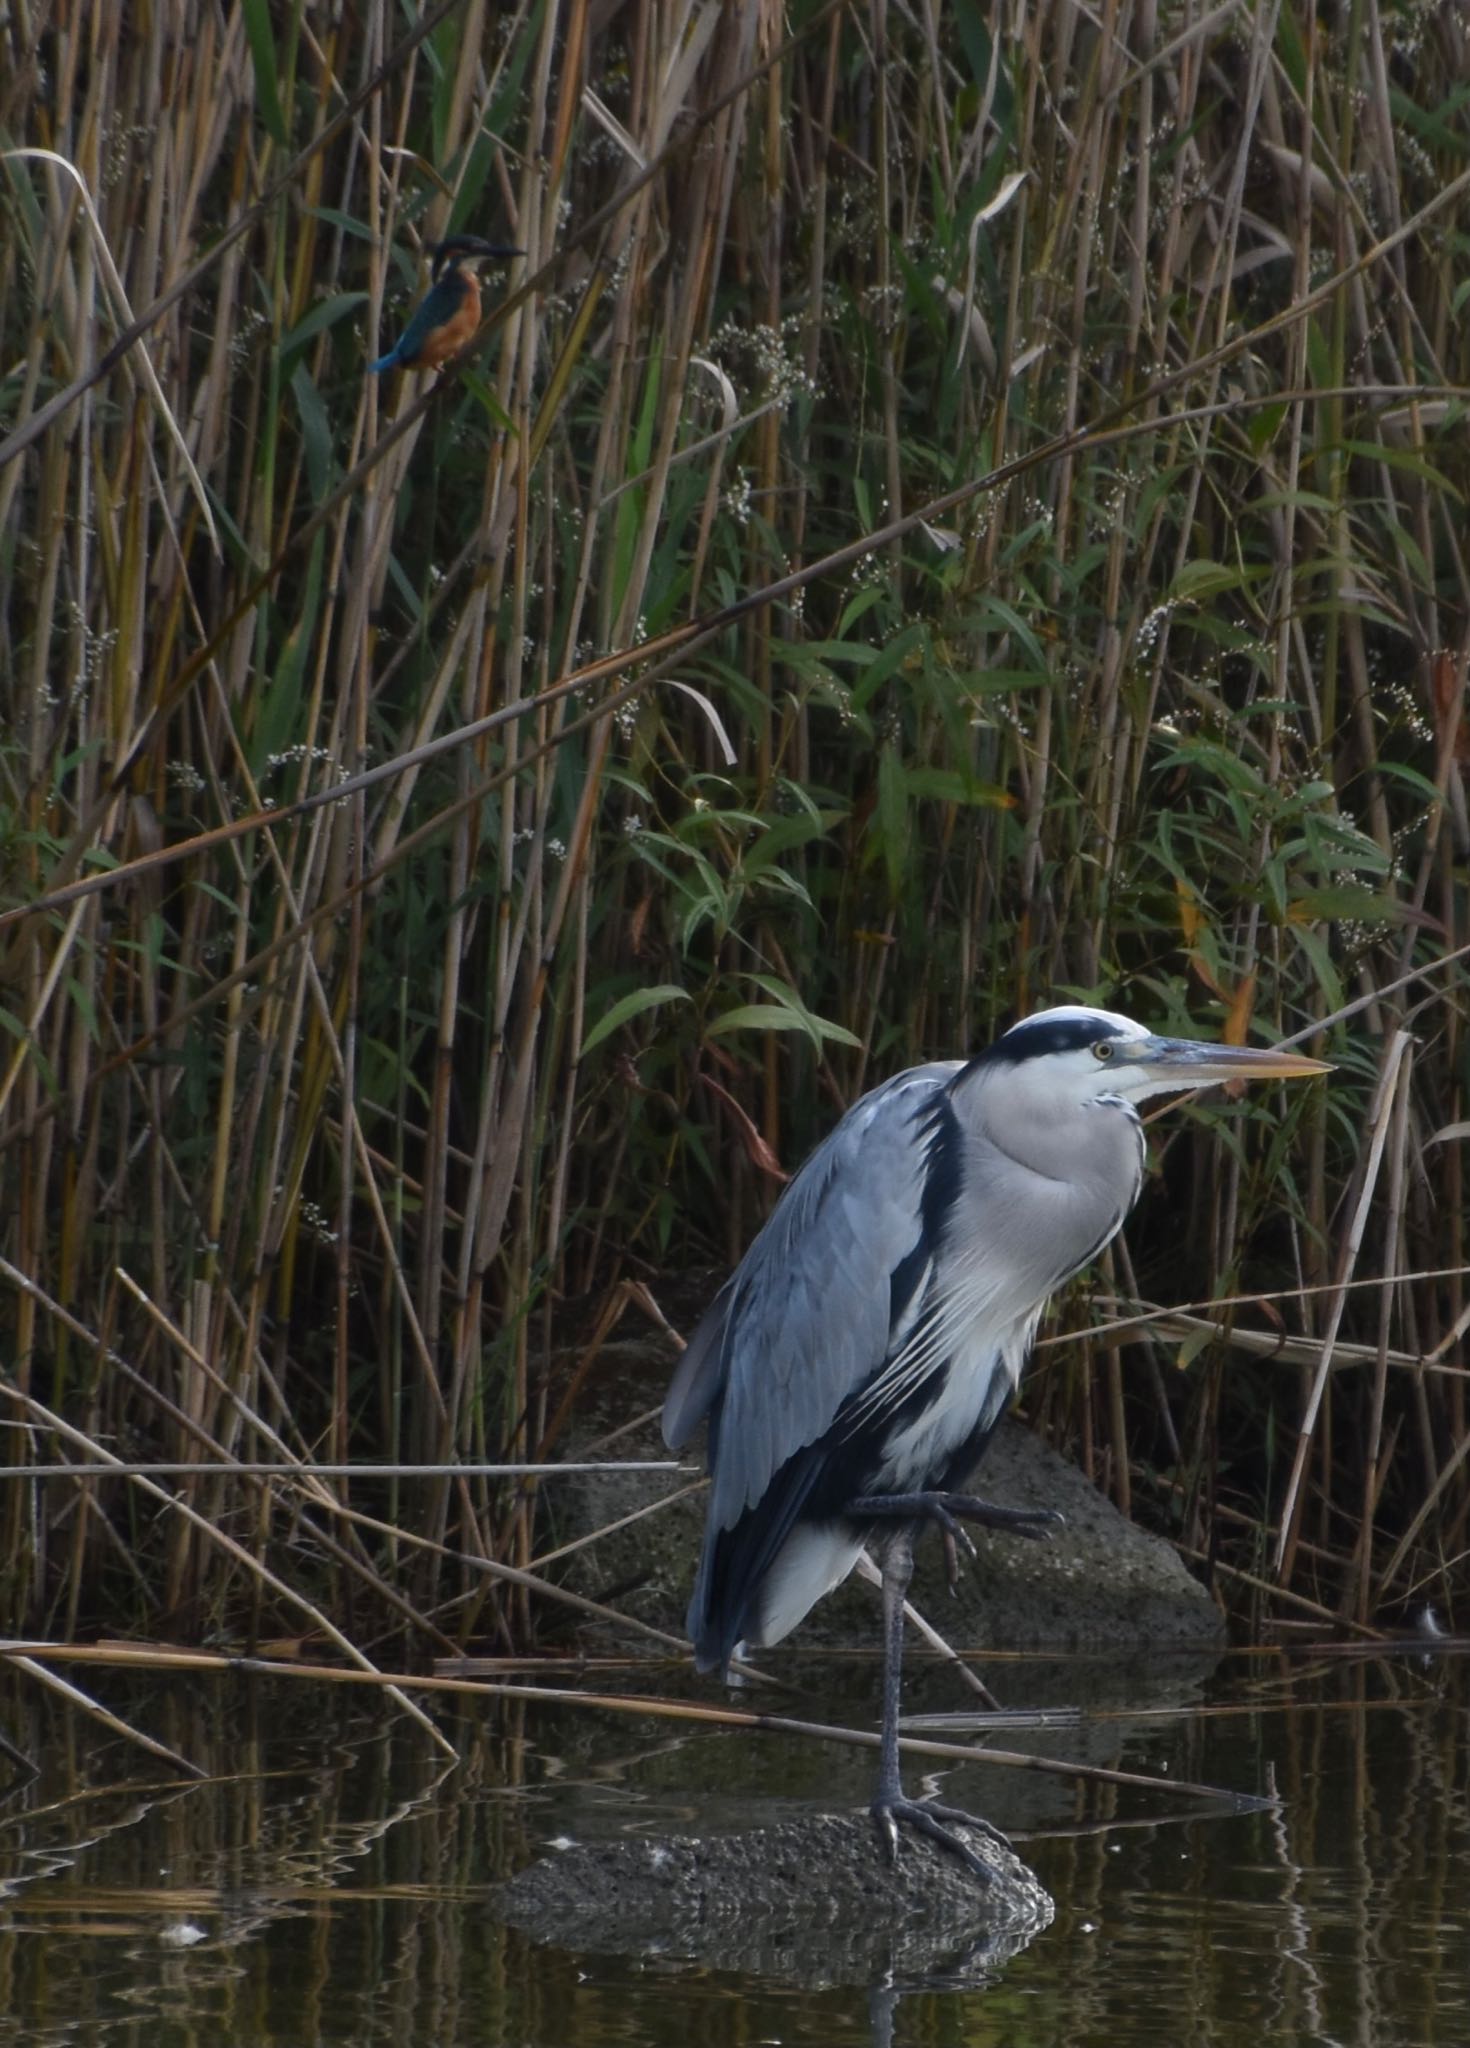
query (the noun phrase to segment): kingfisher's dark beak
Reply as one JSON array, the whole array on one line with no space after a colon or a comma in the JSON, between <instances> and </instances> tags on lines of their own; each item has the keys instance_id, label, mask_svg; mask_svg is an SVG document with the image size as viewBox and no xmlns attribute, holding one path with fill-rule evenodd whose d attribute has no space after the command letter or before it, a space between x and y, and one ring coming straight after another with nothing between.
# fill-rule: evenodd
<instances>
[{"instance_id":1,"label":"kingfisher's dark beak","mask_svg":"<svg viewBox=\"0 0 1470 2048\"><path fill-rule=\"evenodd\" d=\"M526 254L522 249L493 243L477 236L464 234L452 236L432 246L432 254L437 263L452 258L495 259L506 260Z\"/></svg>"}]
</instances>

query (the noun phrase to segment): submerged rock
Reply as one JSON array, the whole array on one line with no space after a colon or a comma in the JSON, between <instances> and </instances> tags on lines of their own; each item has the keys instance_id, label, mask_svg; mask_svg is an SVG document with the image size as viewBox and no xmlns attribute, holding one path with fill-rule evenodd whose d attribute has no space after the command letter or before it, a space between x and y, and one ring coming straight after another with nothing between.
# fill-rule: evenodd
<instances>
[{"instance_id":1,"label":"submerged rock","mask_svg":"<svg viewBox=\"0 0 1470 2048\"><path fill-rule=\"evenodd\" d=\"M628 1838L574 1845L547 1855L496 1889L491 1904L496 1917L537 1941L584 1952L659 1957L817 1987L944 1975L953 1981L978 1982L1042 1931L1054 1915L1053 1901L1026 1865L981 1830L957 1825L955 1830L994 1874L984 1886L954 1856L908 1828L901 1832L897 1859L890 1861L869 1815L793 1817L759 1829L699 1837Z\"/></svg>"}]
</instances>

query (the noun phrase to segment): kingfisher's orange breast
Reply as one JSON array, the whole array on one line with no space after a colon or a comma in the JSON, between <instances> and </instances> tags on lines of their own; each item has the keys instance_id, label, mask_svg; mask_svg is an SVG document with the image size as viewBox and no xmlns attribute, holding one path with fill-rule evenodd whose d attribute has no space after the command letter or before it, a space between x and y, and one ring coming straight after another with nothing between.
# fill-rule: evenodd
<instances>
[{"instance_id":1,"label":"kingfisher's orange breast","mask_svg":"<svg viewBox=\"0 0 1470 2048\"><path fill-rule=\"evenodd\" d=\"M462 273L467 290L457 311L427 338L414 366L421 369L437 368L465 344L477 329L480 321L480 294L478 280L468 272Z\"/></svg>"}]
</instances>

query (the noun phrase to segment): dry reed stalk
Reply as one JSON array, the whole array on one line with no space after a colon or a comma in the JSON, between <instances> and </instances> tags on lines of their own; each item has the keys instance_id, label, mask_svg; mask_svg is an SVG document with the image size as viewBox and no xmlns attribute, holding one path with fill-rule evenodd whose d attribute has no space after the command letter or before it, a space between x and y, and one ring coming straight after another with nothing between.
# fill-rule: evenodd
<instances>
[{"instance_id":1,"label":"dry reed stalk","mask_svg":"<svg viewBox=\"0 0 1470 2048\"><path fill-rule=\"evenodd\" d=\"M360 1670L373 1671L370 1660L299 1592L282 1581L224 1532L212 1526L187 1503L174 1498L146 1478L138 1478L131 1482L159 1502L178 1513L204 1536L301 1613ZM10 1388L0 1387L0 1392L20 1404L35 1421L101 1462L107 1462L100 1448L33 1398ZM404 1699L400 1704L446 1754L453 1754L452 1746L414 1704Z\"/></svg>"},{"instance_id":2,"label":"dry reed stalk","mask_svg":"<svg viewBox=\"0 0 1470 2048\"><path fill-rule=\"evenodd\" d=\"M1392 1118L1401 1068L1407 1073L1410 1035L1403 1030L1395 1032L1386 1046L1368 1126L1368 1141L1357 1199L1343 1248L1341 1283L1346 1283L1352 1276L1361 1247ZM1285 1584L1291 1580L1303 1478L1330 1369L1333 1347L1346 1301L1345 1285L1340 1284L1329 1306L1328 1322L1314 1375L1309 1386L1281 1516L1273 1566Z\"/></svg>"},{"instance_id":3,"label":"dry reed stalk","mask_svg":"<svg viewBox=\"0 0 1470 2048\"><path fill-rule=\"evenodd\" d=\"M23 1652L0 1651L13 1667L56 1694L106 1730L166 1762L186 1777L203 1778L206 1774L201 1768L133 1726L92 1698L82 1690L50 1670L34 1656Z\"/></svg>"},{"instance_id":4,"label":"dry reed stalk","mask_svg":"<svg viewBox=\"0 0 1470 2048\"><path fill-rule=\"evenodd\" d=\"M569 1688L530 1686L438 1673L432 1675L388 1674L256 1657L234 1657L211 1652L162 1650L125 1644L66 1645L0 1639L0 1657L29 1657L158 1673L215 1672L291 1678L327 1685L370 1686L565 1706L700 1725L795 1736L867 1749L877 1748L880 1738L875 1732L744 1710L682 1702L657 1696L601 1694ZM1063 1777L1076 1781L1134 1788L1223 1803L1234 1811L1261 1810L1273 1802L1203 1784L1000 1749L939 1741L910 1735L900 1737L900 1749L911 1756L976 1763Z\"/></svg>"}]
</instances>

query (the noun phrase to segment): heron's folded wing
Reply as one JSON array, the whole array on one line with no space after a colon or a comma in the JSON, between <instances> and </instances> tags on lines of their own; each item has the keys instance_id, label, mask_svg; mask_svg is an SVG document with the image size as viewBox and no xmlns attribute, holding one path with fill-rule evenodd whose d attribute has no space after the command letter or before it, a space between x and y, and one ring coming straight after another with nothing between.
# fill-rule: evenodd
<instances>
[{"instance_id":1,"label":"heron's folded wing","mask_svg":"<svg viewBox=\"0 0 1470 2048\"><path fill-rule=\"evenodd\" d=\"M946 1087L959 1063L938 1063L907 1072L861 1099L804 1165L692 1339L665 1409L665 1426L689 1431L706 1411L718 1417L717 1445L712 1456L711 1525L728 1528L760 1501L780 1467L827 1432L843 1402L880 1370L889 1350L895 1311L919 1284L926 1235L934 1223L926 1198L936 1176L952 1170L955 1127Z\"/></svg>"},{"instance_id":2,"label":"heron's folded wing","mask_svg":"<svg viewBox=\"0 0 1470 2048\"><path fill-rule=\"evenodd\" d=\"M708 1414L722 1387L724 1375L723 1343L733 1281L723 1286L687 1341L667 1394L662 1413L662 1433L666 1444L674 1450L682 1449Z\"/></svg>"}]
</instances>

